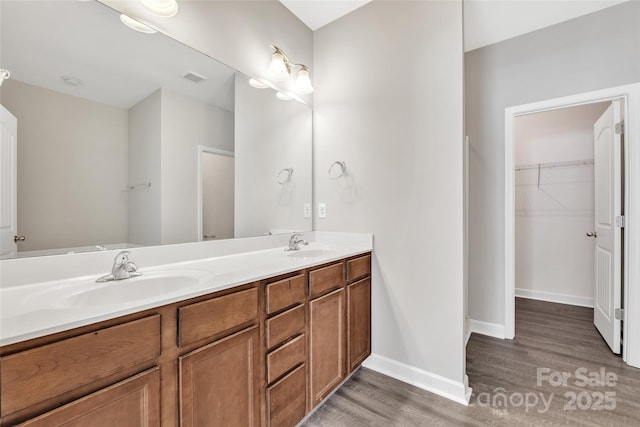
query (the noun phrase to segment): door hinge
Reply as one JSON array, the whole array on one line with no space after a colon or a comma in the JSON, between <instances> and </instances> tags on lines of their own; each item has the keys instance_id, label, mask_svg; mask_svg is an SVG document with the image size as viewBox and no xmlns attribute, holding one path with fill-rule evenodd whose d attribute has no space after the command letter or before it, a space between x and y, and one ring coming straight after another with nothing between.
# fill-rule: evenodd
<instances>
[{"instance_id":1,"label":"door hinge","mask_svg":"<svg viewBox=\"0 0 640 427\"><path fill-rule=\"evenodd\" d=\"M624 321L625 315L624 309L622 308L616 308L615 311L615 319Z\"/></svg>"},{"instance_id":2,"label":"door hinge","mask_svg":"<svg viewBox=\"0 0 640 427\"><path fill-rule=\"evenodd\" d=\"M615 133L618 134L624 134L624 121L622 121L620 122L615 124Z\"/></svg>"},{"instance_id":3,"label":"door hinge","mask_svg":"<svg viewBox=\"0 0 640 427\"><path fill-rule=\"evenodd\" d=\"M619 216L616 216L615 219L615 226L620 228L624 228L625 226L625 216L623 215Z\"/></svg>"}]
</instances>

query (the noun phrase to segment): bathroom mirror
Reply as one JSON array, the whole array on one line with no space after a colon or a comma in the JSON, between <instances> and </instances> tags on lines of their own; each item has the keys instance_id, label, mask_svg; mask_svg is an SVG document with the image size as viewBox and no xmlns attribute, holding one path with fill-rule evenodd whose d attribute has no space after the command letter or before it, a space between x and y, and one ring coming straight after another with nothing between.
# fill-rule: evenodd
<instances>
[{"instance_id":1,"label":"bathroom mirror","mask_svg":"<svg viewBox=\"0 0 640 427\"><path fill-rule=\"evenodd\" d=\"M277 100L274 90L249 87L247 76L161 33L145 34L123 25L118 12L96 1L39 1L3 0L0 4L0 68L10 69L12 76L0 86L0 102L17 120L17 237L24 236L13 251L3 248L3 258L43 255L265 235L311 229L311 219L304 216L305 205L311 203L311 108L299 102ZM3 200L5 208L12 202Z\"/></svg>"}]
</instances>

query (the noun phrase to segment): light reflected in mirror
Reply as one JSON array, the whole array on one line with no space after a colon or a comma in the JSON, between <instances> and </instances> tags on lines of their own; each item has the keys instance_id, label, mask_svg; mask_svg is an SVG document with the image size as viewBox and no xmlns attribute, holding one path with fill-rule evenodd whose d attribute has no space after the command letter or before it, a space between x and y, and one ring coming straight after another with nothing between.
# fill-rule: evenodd
<instances>
[{"instance_id":1,"label":"light reflected in mirror","mask_svg":"<svg viewBox=\"0 0 640 427\"><path fill-rule=\"evenodd\" d=\"M304 216L304 205L311 203L311 108L298 102L277 100L274 90L251 88L246 76L162 34L140 34L122 24L119 13L95 1L4 1L0 2L1 47L0 67L11 71L12 77L0 87L0 104L17 119L17 168L15 216L2 214L2 228L26 240L2 239L2 258L30 256L254 236L311 229L311 219ZM12 210L11 189L2 192L3 213ZM290 179L280 184L280 170L293 169Z\"/></svg>"}]
</instances>

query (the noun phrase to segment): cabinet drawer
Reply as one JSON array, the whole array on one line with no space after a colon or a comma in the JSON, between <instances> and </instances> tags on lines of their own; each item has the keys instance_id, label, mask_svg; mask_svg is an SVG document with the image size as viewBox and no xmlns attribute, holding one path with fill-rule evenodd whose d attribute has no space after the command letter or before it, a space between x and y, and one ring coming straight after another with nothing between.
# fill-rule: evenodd
<instances>
[{"instance_id":1,"label":"cabinet drawer","mask_svg":"<svg viewBox=\"0 0 640 427\"><path fill-rule=\"evenodd\" d=\"M269 425L273 427L284 427L295 426L298 422L304 418L306 410L306 378L305 365L302 365L271 387L267 389L267 395L268 415Z\"/></svg>"},{"instance_id":2,"label":"cabinet drawer","mask_svg":"<svg viewBox=\"0 0 640 427\"><path fill-rule=\"evenodd\" d=\"M311 271L309 275L310 298L319 296L339 287L343 286L345 282L344 267L344 263L338 263L326 267Z\"/></svg>"},{"instance_id":3,"label":"cabinet drawer","mask_svg":"<svg viewBox=\"0 0 640 427\"><path fill-rule=\"evenodd\" d=\"M160 315L155 315L27 350L0 358L1 415L4 416L61 394L91 383L137 365L154 360L160 354L161 348L160 338L161 334Z\"/></svg>"},{"instance_id":4,"label":"cabinet drawer","mask_svg":"<svg viewBox=\"0 0 640 427\"><path fill-rule=\"evenodd\" d=\"M371 275L371 258L370 254L365 256L361 257L347 261L347 282L351 282Z\"/></svg>"},{"instance_id":5,"label":"cabinet drawer","mask_svg":"<svg viewBox=\"0 0 640 427\"><path fill-rule=\"evenodd\" d=\"M304 305L300 305L276 316L267 320L266 325L267 347L270 349L303 331L305 327L305 309Z\"/></svg>"},{"instance_id":6,"label":"cabinet drawer","mask_svg":"<svg viewBox=\"0 0 640 427\"><path fill-rule=\"evenodd\" d=\"M303 363L306 357L305 344L305 335L303 334L279 348L273 351L267 355L267 383L270 383L297 365Z\"/></svg>"},{"instance_id":7,"label":"cabinet drawer","mask_svg":"<svg viewBox=\"0 0 640 427\"><path fill-rule=\"evenodd\" d=\"M257 319L258 301L258 294L257 289L253 288L178 308L178 317L179 321L178 332L178 345L182 346L190 344L206 338L219 337L225 332L230 331Z\"/></svg>"},{"instance_id":8,"label":"cabinet drawer","mask_svg":"<svg viewBox=\"0 0 640 427\"><path fill-rule=\"evenodd\" d=\"M49 412L21 424L19 426L39 427L62 426L121 427L160 426L160 376L159 369L157 367L103 389Z\"/></svg>"},{"instance_id":9,"label":"cabinet drawer","mask_svg":"<svg viewBox=\"0 0 640 427\"><path fill-rule=\"evenodd\" d=\"M266 308L267 314L270 314L304 301L306 295L305 286L305 278L302 274L297 276L273 283L268 284L266 287Z\"/></svg>"}]
</instances>

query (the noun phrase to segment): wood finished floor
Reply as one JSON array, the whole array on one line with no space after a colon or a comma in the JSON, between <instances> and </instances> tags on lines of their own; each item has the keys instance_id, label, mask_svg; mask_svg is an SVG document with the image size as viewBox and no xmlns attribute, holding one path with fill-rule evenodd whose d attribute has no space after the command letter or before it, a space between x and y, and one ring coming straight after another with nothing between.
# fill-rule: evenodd
<instances>
[{"instance_id":1,"label":"wood finished floor","mask_svg":"<svg viewBox=\"0 0 640 427\"><path fill-rule=\"evenodd\" d=\"M451 426L539 426L543 425L602 426L640 426L640 369L630 367L623 363L620 357L613 355L594 327L592 309L524 299L516 299L516 340L510 341L473 334L467 346L467 371L473 392L469 407L464 406L370 370L362 368L301 425L306 427L327 426L333 427L384 426L424 426L428 425ZM585 368L589 373L598 372L603 368L617 377L616 386L575 386L577 368ZM572 403L566 393L582 396L580 404L582 408L593 406L598 393L614 392L615 410L581 410L576 402L576 410L565 410L565 405ZM553 372L566 372L571 374L566 386L550 386L546 380L541 387L537 385L537 368L548 368ZM501 386L514 403L502 408L487 405L487 393L492 396L500 392ZM538 395L539 403L527 410L519 404L518 394L534 402L533 394ZM549 404L547 411L539 397L541 393Z\"/></svg>"}]
</instances>

